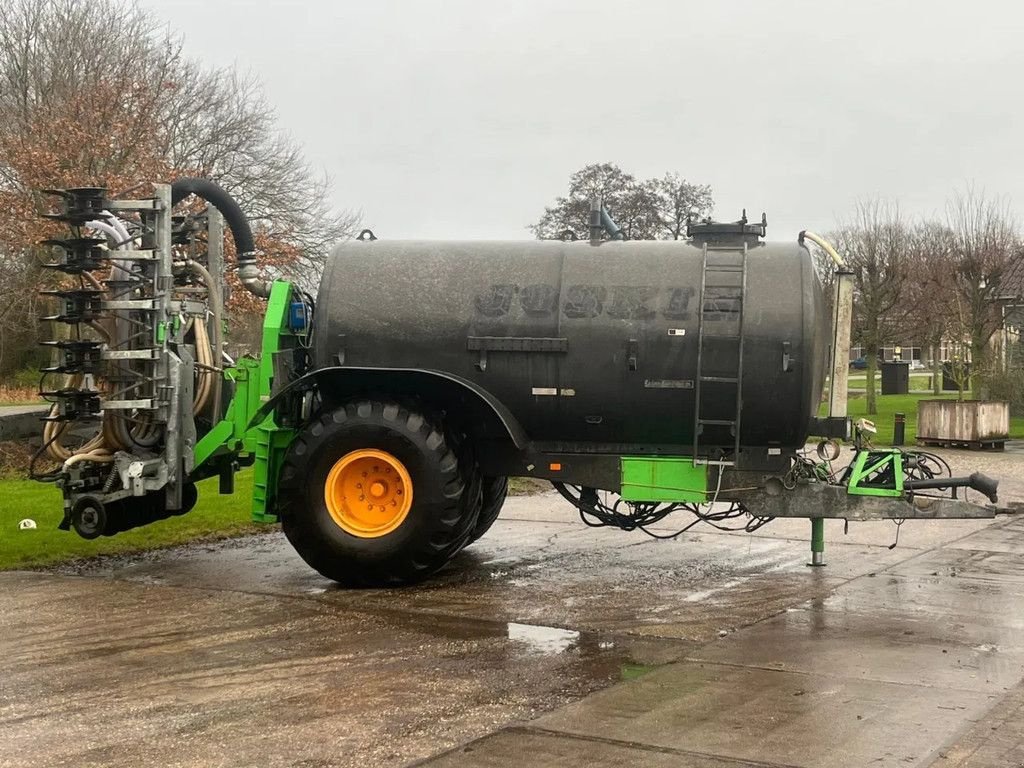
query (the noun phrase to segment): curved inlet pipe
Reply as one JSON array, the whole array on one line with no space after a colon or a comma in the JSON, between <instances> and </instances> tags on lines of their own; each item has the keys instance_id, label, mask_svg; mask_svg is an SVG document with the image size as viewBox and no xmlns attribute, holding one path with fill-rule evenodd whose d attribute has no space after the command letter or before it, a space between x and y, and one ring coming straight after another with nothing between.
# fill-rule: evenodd
<instances>
[{"instance_id":1,"label":"curved inlet pipe","mask_svg":"<svg viewBox=\"0 0 1024 768\"><path fill-rule=\"evenodd\" d=\"M820 247L831 257L837 268L842 268L846 266L845 262L832 245L824 238L808 230L799 232L798 241L802 244L805 239L811 240Z\"/></svg>"},{"instance_id":2,"label":"curved inlet pipe","mask_svg":"<svg viewBox=\"0 0 1024 768\"><path fill-rule=\"evenodd\" d=\"M271 283L260 279L258 267L256 263L256 250L252 231L247 218L237 203L225 189L209 179L186 177L174 181L171 186L172 206L193 194L211 204L222 214L232 233L237 250L238 272L239 278L245 288L255 295L265 298L270 295Z\"/></svg>"},{"instance_id":3,"label":"curved inlet pipe","mask_svg":"<svg viewBox=\"0 0 1024 768\"><path fill-rule=\"evenodd\" d=\"M832 355L832 373L830 382L829 415L834 418L846 418L848 414L848 388L849 356L851 341L853 306L853 272L831 244L824 238L812 232L805 230L800 232L798 240L802 245L806 238L818 245L830 256L836 267L836 287L834 311Z\"/></svg>"}]
</instances>

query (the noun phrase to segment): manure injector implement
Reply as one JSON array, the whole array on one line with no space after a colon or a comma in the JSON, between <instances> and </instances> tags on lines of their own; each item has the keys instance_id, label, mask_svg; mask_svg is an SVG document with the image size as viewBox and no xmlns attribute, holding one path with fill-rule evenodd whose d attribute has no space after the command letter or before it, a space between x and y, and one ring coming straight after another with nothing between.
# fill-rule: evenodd
<instances>
[{"instance_id":1,"label":"manure injector implement","mask_svg":"<svg viewBox=\"0 0 1024 768\"><path fill-rule=\"evenodd\" d=\"M64 497L63 527L93 539L190 511L197 500L196 481L218 475L221 493L233 493L235 472L250 465L254 474L253 518L278 522L304 561L325 576L350 585L402 584L428 577L488 530L500 513L511 476L549 480L587 523L647 531L670 515L748 532L778 517L810 518L812 563L823 563L823 519L991 518L996 512L996 483L981 474L955 478L942 458L924 452L867 448L858 429L849 466L835 469L840 440L850 438L846 390L852 295L851 273L828 243L808 231L789 242L765 242L766 222L691 223L685 242L626 241L606 210L594 204L589 241L465 242L390 242L365 235L332 251L314 298L297 284L262 278L250 226L239 206L222 188L204 179L181 179L143 199L113 199L101 187L54 191L54 217L71 227L70 238L50 241L55 257L47 266L67 277L52 296L53 363L44 376L44 395L51 403L40 449L57 467L36 477L54 483ZM225 351L223 223L232 231L241 286L267 300L260 357L229 358ZM813 240L835 259L834 310L828 311L806 242ZM194 195L207 204L202 213L173 214L175 205ZM829 417L816 416L827 376L831 375ZM968 503L967 487L989 498L990 504ZM816 452L804 450L811 435L822 439Z\"/></svg>"}]
</instances>

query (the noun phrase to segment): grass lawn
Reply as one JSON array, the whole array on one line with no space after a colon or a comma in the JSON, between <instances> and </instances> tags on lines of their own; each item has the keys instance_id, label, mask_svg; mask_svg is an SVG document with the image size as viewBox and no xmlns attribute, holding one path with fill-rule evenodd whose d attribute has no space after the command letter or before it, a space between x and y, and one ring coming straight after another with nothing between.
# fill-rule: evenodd
<instances>
[{"instance_id":1,"label":"grass lawn","mask_svg":"<svg viewBox=\"0 0 1024 768\"><path fill-rule=\"evenodd\" d=\"M931 374L927 373L917 373L909 375L909 389L916 390L922 391L931 389ZM866 374L860 373L849 375L849 386L853 389L866 389ZM879 371L876 375L874 383L876 393L881 391L881 375Z\"/></svg>"},{"instance_id":2,"label":"grass lawn","mask_svg":"<svg viewBox=\"0 0 1024 768\"><path fill-rule=\"evenodd\" d=\"M912 446L915 442L918 399L956 399L956 393L941 396L937 398L929 393L904 395L880 395L876 397L877 414L868 416L866 396L851 394L848 405L848 414L853 419L866 418L874 422L879 432L872 441L875 446L887 446L892 444L894 415L902 412L906 415L905 444ZM1010 417L1010 438L1024 438L1024 417ZM821 415L827 415L827 403L822 407Z\"/></svg>"},{"instance_id":3,"label":"grass lawn","mask_svg":"<svg viewBox=\"0 0 1024 768\"><path fill-rule=\"evenodd\" d=\"M61 531L56 528L62 517L61 496L52 485L29 480L0 480L0 570L49 565L63 561L103 554L115 554L166 547L205 537L224 537L257 530L268 530L270 526L253 524L249 517L252 488L252 472L242 472L236 478L236 493L224 497L217 493L217 477L199 482L199 500L195 508L187 514L111 536L86 541L72 531ZM25 518L35 519L37 530L19 530L18 523Z\"/></svg>"}]
</instances>

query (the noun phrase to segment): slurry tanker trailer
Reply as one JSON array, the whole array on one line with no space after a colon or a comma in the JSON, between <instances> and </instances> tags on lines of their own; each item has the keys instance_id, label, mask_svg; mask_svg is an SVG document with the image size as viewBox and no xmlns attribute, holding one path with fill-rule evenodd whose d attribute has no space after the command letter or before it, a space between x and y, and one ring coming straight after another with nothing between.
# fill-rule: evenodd
<instances>
[{"instance_id":1,"label":"slurry tanker trailer","mask_svg":"<svg viewBox=\"0 0 1024 768\"><path fill-rule=\"evenodd\" d=\"M750 531L779 516L811 519L812 563L823 563L823 519L975 518L996 515L996 483L979 473L955 478L943 459L925 452L872 448L846 417L845 402L852 290L849 270L828 243L809 232L784 242L765 242L766 222L693 222L684 241L628 241L600 205L593 206L590 240L502 242L389 242L369 232L336 248L327 261L316 296L263 270L245 214L224 190L205 179L181 179L142 199L114 199L102 187L55 190L53 217L70 226L69 238L47 241L54 255L48 267L64 275L52 296L53 364L45 371L43 394L51 404L33 474L56 485L63 497L63 528L93 539L190 511L197 500L197 480L218 476L220 493L233 493L235 473L251 466L254 520L279 523L305 562L330 579L353 585L391 585L424 579L485 533L500 514L511 476L548 480L587 523L664 535L668 516ZM223 220L232 231L239 284L267 301L260 357L228 357ZM812 239L834 258L835 293L827 303L807 245ZM851 460L838 463L839 442L853 437ZM829 414L817 416L829 375ZM987 505L967 501L968 488L988 499Z\"/></svg>"}]
</instances>

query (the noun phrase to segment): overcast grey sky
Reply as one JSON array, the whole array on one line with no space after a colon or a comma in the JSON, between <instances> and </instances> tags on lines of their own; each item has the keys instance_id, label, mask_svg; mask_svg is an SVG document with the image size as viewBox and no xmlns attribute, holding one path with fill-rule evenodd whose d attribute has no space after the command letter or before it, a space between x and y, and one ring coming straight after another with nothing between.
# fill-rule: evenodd
<instances>
[{"instance_id":1,"label":"overcast grey sky","mask_svg":"<svg viewBox=\"0 0 1024 768\"><path fill-rule=\"evenodd\" d=\"M1024 127L1024 3L1019 2L730 0L605 2L601 0L360 0L143 0L143 4L185 34L188 53L216 65L234 64L261 77L284 129L305 146L310 161L332 175L337 205L363 210L365 223L386 238L523 238L545 204L564 191L569 173L590 162L613 162L641 177L673 170L713 188L718 219L735 219L743 206L752 214L768 211L770 238L789 239L802 228L827 229L861 197L897 198L908 214L941 215L950 192L969 183L1024 206L1024 168L1020 151Z\"/></svg>"}]
</instances>

